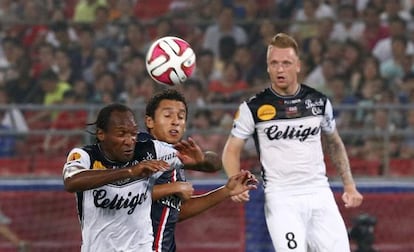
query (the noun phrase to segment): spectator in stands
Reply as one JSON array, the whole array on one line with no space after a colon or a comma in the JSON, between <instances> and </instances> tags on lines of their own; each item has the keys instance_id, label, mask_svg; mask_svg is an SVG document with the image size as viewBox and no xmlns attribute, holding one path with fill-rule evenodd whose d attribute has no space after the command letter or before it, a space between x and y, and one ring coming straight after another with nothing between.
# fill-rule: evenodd
<instances>
[{"instance_id":1,"label":"spectator in stands","mask_svg":"<svg viewBox=\"0 0 414 252\"><path fill-rule=\"evenodd\" d=\"M145 54L149 46L149 36L146 28L143 24L138 21L133 21L135 22L130 22L126 27L124 36L120 38L121 40L121 44L130 48L131 54Z\"/></svg>"},{"instance_id":2,"label":"spectator in stands","mask_svg":"<svg viewBox=\"0 0 414 252\"><path fill-rule=\"evenodd\" d=\"M341 76L336 75L330 82L327 88L329 89L330 97L329 97L332 103L333 107L337 108L333 112L338 129L350 129L356 127L354 120L354 114L352 110L340 110L336 107L340 107L342 105L352 105L357 104L357 99L352 93L346 83L346 80Z\"/></svg>"},{"instance_id":3,"label":"spectator in stands","mask_svg":"<svg viewBox=\"0 0 414 252\"><path fill-rule=\"evenodd\" d=\"M322 142L327 144L329 155L335 165L344 185L343 201L347 208L358 207L364 199L357 189L352 174L345 147L335 125L330 101L325 95L297 81L297 76L300 71L299 49L296 41L288 34L280 33L275 35L273 41L269 44L267 57L270 86L239 106L239 110L234 119L233 126L224 148L222 158L224 169L229 177L239 172L241 155L247 139L255 136L256 149L260 152L260 159L263 169L265 200L266 221L275 251L288 251L292 250L305 251L318 251L322 250L350 252L350 247L347 230L337 206L326 175ZM248 192L232 197L235 202L244 202L249 200ZM321 218L312 214L303 214L317 211L323 213Z\"/></svg>"},{"instance_id":4,"label":"spectator in stands","mask_svg":"<svg viewBox=\"0 0 414 252\"><path fill-rule=\"evenodd\" d=\"M255 64L253 52L248 45L242 45L237 47L233 57L234 62L240 67L241 79L247 83L251 87L255 87L260 86L261 82L265 79L266 72L261 68L256 65Z\"/></svg>"},{"instance_id":5,"label":"spectator in stands","mask_svg":"<svg viewBox=\"0 0 414 252\"><path fill-rule=\"evenodd\" d=\"M372 53L381 63L387 60L392 59L392 42L393 38L400 37L407 37L407 23L404 19L397 17L393 17L388 20L390 35L378 41L374 48L373 47ZM410 54L410 55L414 53L414 44L411 40L407 39L406 54Z\"/></svg>"},{"instance_id":6,"label":"spectator in stands","mask_svg":"<svg viewBox=\"0 0 414 252\"><path fill-rule=\"evenodd\" d=\"M95 18L91 25L94 30L94 36L95 44L107 48L112 48L118 45L119 27L113 24L115 23L110 22L109 17L109 9L105 6L98 6L95 11Z\"/></svg>"},{"instance_id":7,"label":"spectator in stands","mask_svg":"<svg viewBox=\"0 0 414 252\"><path fill-rule=\"evenodd\" d=\"M120 67L118 67L117 76L117 85L119 85L121 90L119 91L126 91L124 90L126 87L128 82L138 82L140 81L147 76L147 72L145 66L145 55L141 54L130 54L122 63Z\"/></svg>"},{"instance_id":8,"label":"spectator in stands","mask_svg":"<svg viewBox=\"0 0 414 252\"><path fill-rule=\"evenodd\" d=\"M77 23L91 23L95 20L96 10L98 7L102 6L106 6L106 0L79 0L76 5L74 11L73 21Z\"/></svg>"},{"instance_id":9,"label":"spectator in stands","mask_svg":"<svg viewBox=\"0 0 414 252\"><path fill-rule=\"evenodd\" d=\"M223 36L219 41L219 52L218 56L215 57L215 61L214 65L215 69L219 71L220 71L222 75L224 70L225 65L233 61L233 58L236 51L237 45L236 41L235 40L232 36Z\"/></svg>"},{"instance_id":10,"label":"spectator in stands","mask_svg":"<svg viewBox=\"0 0 414 252\"><path fill-rule=\"evenodd\" d=\"M221 0L212 0L210 1L196 1L200 3L197 6L196 10L196 14L200 23L200 28L205 31L210 25L212 23L217 22L217 20L221 12L225 6L225 3Z\"/></svg>"},{"instance_id":11,"label":"spectator in stands","mask_svg":"<svg viewBox=\"0 0 414 252\"><path fill-rule=\"evenodd\" d=\"M109 11L109 20L118 26L125 26L132 22L136 21L136 18L134 14L134 1L128 0L113 0L111 1L107 1L107 3Z\"/></svg>"},{"instance_id":12,"label":"spectator in stands","mask_svg":"<svg viewBox=\"0 0 414 252\"><path fill-rule=\"evenodd\" d=\"M308 74L312 71L322 63L326 49L326 39L322 39L322 38L318 36L318 37L314 36L316 37L311 37L303 41L302 51L303 55L303 61L306 61L306 65L308 66Z\"/></svg>"},{"instance_id":13,"label":"spectator in stands","mask_svg":"<svg viewBox=\"0 0 414 252\"><path fill-rule=\"evenodd\" d=\"M30 244L26 241L20 238L10 227L11 220L0 210L0 235L2 236L9 241L16 247L16 251L19 252L29 252Z\"/></svg>"},{"instance_id":14,"label":"spectator in stands","mask_svg":"<svg viewBox=\"0 0 414 252\"><path fill-rule=\"evenodd\" d=\"M110 72L114 73L117 69L117 62L113 56L113 52L111 49L101 46L97 46L93 48L93 52L89 68L83 69L83 77L88 84L94 85L94 82L97 80L98 76L106 72Z\"/></svg>"},{"instance_id":15,"label":"spectator in stands","mask_svg":"<svg viewBox=\"0 0 414 252\"><path fill-rule=\"evenodd\" d=\"M297 10L293 19L294 23L289 27L289 31L300 41L317 35L318 31L318 20L321 20L325 18L334 18L335 14L331 7L325 4L318 0L304 0L302 7Z\"/></svg>"},{"instance_id":16,"label":"spectator in stands","mask_svg":"<svg viewBox=\"0 0 414 252\"><path fill-rule=\"evenodd\" d=\"M55 63L52 67L56 72L60 81L63 82L70 83L68 84L73 85L74 81L80 78L81 78L79 71L78 73L78 68L73 65L71 61L70 54L68 50L69 49L62 48L58 48L60 49L56 49L54 59L55 57Z\"/></svg>"},{"instance_id":17,"label":"spectator in stands","mask_svg":"<svg viewBox=\"0 0 414 252\"><path fill-rule=\"evenodd\" d=\"M239 65L234 62L229 62L224 65L223 73L223 77L219 80L215 80L210 82L208 88L208 92L207 101L218 101L226 103L227 102L234 102L238 101L245 96L245 92L248 90L249 86L246 81L242 80L242 73Z\"/></svg>"},{"instance_id":18,"label":"spectator in stands","mask_svg":"<svg viewBox=\"0 0 414 252\"><path fill-rule=\"evenodd\" d=\"M85 104L85 105L89 103L92 95L92 90L93 92L91 85L88 84L84 79L80 78L81 79L74 80L74 81L72 85L72 89L75 93L78 101L79 101L80 104Z\"/></svg>"},{"instance_id":19,"label":"spectator in stands","mask_svg":"<svg viewBox=\"0 0 414 252\"><path fill-rule=\"evenodd\" d=\"M338 40L343 42L347 40L351 40L357 42L361 41L362 36L364 28L364 24L359 19L355 4L345 3L339 5L337 22L336 20L330 39Z\"/></svg>"},{"instance_id":20,"label":"spectator in stands","mask_svg":"<svg viewBox=\"0 0 414 252\"><path fill-rule=\"evenodd\" d=\"M329 92L328 86L330 82L334 77L338 75L337 69L338 63L338 61L330 58L325 57L320 64L313 69L305 78L303 82L307 85L311 86L319 91L326 93L327 95L331 95L327 92Z\"/></svg>"},{"instance_id":21,"label":"spectator in stands","mask_svg":"<svg viewBox=\"0 0 414 252\"><path fill-rule=\"evenodd\" d=\"M366 54L364 58L362 60L361 66L359 72L353 75L351 79L349 80L351 92L357 96L360 92L361 88L366 84L363 83L375 81L378 79L382 79L380 72L380 63L377 58L376 58L371 54Z\"/></svg>"},{"instance_id":22,"label":"spectator in stands","mask_svg":"<svg viewBox=\"0 0 414 252\"><path fill-rule=\"evenodd\" d=\"M1 1L0 4L0 22L2 23L3 29L10 25L19 21L19 11L20 11L18 2L13 1L10 0L6 1Z\"/></svg>"},{"instance_id":23,"label":"spectator in stands","mask_svg":"<svg viewBox=\"0 0 414 252\"><path fill-rule=\"evenodd\" d=\"M411 60L411 56L407 56L406 52L407 48L408 42L405 36L397 36L392 38L391 46L392 50L391 58L381 62L380 65L380 72L381 76L385 79L388 87L396 87L396 83L400 82L406 74L405 62L407 57ZM409 67L408 71L412 71L412 63L409 59Z\"/></svg>"},{"instance_id":24,"label":"spectator in stands","mask_svg":"<svg viewBox=\"0 0 414 252\"><path fill-rule=\"evenodd\" d=\"M339 60L339 65L337 73L341 75L348 81L357 78L354 76L358 76L361 69L361 63L364 57L364 52L360 44L351 40L347 40L343 45L343 51L342 56Z\"/></svg>"},{"instance_id":25,"label":"spectator in stands","mask_svg":"<svg viewBox=\"0 0 414 252\"><path fill-rule=\"evenodd\" d=\"M7 93L4 88L0 88L0 105L7 105L11 106L10 108L0 109L0 128L3 134L0 135L0 157L8 157L17 155L23 153L24 147L24 140L29 130L27 123L23 114L20 109L14 107L12 102L10 101Z\"/></svg>"},{"instance_id":26,"label":"spectator in stands","mask_svg":"<svg viewBox=\"0 0 414 252\"><path fill-rule=\"evenodd\" d=\"M40 89L36 92L40 92L42 97L40 104L47 106L60 104L63 100L63 96L66 91L71 89L71 85L68 83L60 81L57 74L51 69L43 72L41 74L38 81L39 87ZM46 128L50 126L50 122L55 118L57 112L50 110L38 110L33 113L27 118L29 126L31 125L40 125L33 128L37 128L41 125L44 125Z\"/></svg>"},{"instance_id":27,"label":"spectator in stands","mask_svg":"<svg viewBox=\"0 0 414 252\"><path fill-rule=\"evenodd\" d=\"M117 89L116 76L114 73L107 71L104 72L98 75L96 80L93 84L94 88L93 91L93 95L91 98L90 102L98 104L109 104L115 102L118 98L119 92Z\"/></svg>"},{"instance_id":28,"label":"spectator in stands","mask_svg":"<svg viewBox=\"0 0 414 252\"><path fill-rule=\"evenodd\" d=\"M50 69L43 72L42 73L39 78L39 82L44 93L44 97L43 104L46 105L60 104L63 100L63 96L66 91L71 89L71 85L68 83L59 79L59 77L54 71Z\"/></svg>"},{"instance_id":29,"label":"spectator in stands","mask_svg":"<svg viewBox=\"0 0 414 252\"><path fill-rule=\"evenodd\" d=\"M409 10L405 9L402 3L404 1L400 0L387 0L389 1L384 1L384 9L380 15L380 18L382 22L386 25L388 25L391 19L394 18L400 18L404 20L405 22L409 23L411 20L411 14Z\"/></svg>"},{"instance_id":30,"label":"spectator in stands","mask_svg":"<svg viewBox=\"0 0 414 252\"><path fill-rule=\"evenodd\" d=\"M204 49L197 53L196 62L197 67L196 67L194 72L191 78L193 78L201 82L204 91L205 90L206 91L210 82L221 78L221 72L217 69L215 67L215 58L214 54L211 50L207 49Z\"/></svg>"},{"instance_id":31,"label":"spectator in stands","mask_svg":"<svg viewBox=\"0 0 414 252\"><path fill-rule=\"evenodd\" d=\"M48 70L51 70L55 60L54 55L55 57L55 48L50 44L46 42L39 44L35 51L34 57L32 61L32 64L30 72L31 77L35 79L39 78L40 74Z\"/></svg>"},{"instance_id":32,"label":"spectator in stands","mask_svg":"<svg viewBox=\"0 0 414 252\"><path fill-rule=\"evenodd\" d=\"M60 20L62 21L56 21L51 24L49 28L48 32L46 36L46 42L52 45L56 48L63 48L67 50L68 50L72 49L77 41L77 35L75 29L69 24L64 20Z\"/></svg>"},{"instance_id":33,"label":"spectator in stands","mask_svg":"<svg viewBox=\"0 0 414 252\"><path fill-rule=\"evenodd\" d=\"M36 48L40 44L45 42L45 40L48 28L45 24L49 18L46 11L41 1L23 1L22 4L21 14L19 22L21 25L17 24L14 28L17 29L21 38L22 43L25 48Z\"/></svg>"},{"instance_id":34,"label":"spectator in stands","mask_svg":"<svg viewBox=\"0 0 414 252\"><path fill-rule=\"evenodd\" d=\"M389 36L389 28L381 23L380 18L381 9L377 8L371 4L364 9L363 14L364 29L362 37L360 43L365 50L371 52L378 42L380 40Z\"/></svg>"},{"instance_id":35,"label":"spectator in stands","mask_svg":"<svg viewBox=\"0 0 414 252\"><path fill-rule=\"evenodd\" d=\"M188 104L190 108L197 107L195 108L204 107L207 105L205 99L205 89L204 89L202 84L199 80L191 78L186 81L185 83L186 84L181 86L181 91L183 95L186 99Z\"/></svg>"},{"instance_id":36,"label":"spectator in stands","mask_svg":"<svg viewBox=\"0 0 414 252\"><path fill-rule=\"evenodd\" d=\"M246 33L243 28L235 23L233 9L230 7L223 7L216 22L210 25L205 32L204 36L203 47L205 49L209 49L213 52L216 57L220 57L219 45L221 38L225 36L229 36L233 38L237 46L238 45L245 44L249 41Z\"/></svg>"},{"instance_id":37,"label":"spectator in stands","mask_svg":"<svg viewBox=\"0 0 414 252\"><path fill-rule=\"evenodd\" d=\"M84 129L87 123L87 117L88 115L86 109L72 108L72 106L80 105L78 98L76 94L73 90L66 90L63 95L63 99L61 103L64 107L63 110L58 112L55 118L51 121L51 126L48 133L45 137L43 144L43 149L46 155L54 156L57 154L66 152L66 151L82 144L84 140L84 133L70 134L69 136L68 132L61 133L60 131L78 130Z\"/></svg>"},{"instance_id":38,"label":"spectator in stands","mask_svg":"<svg viewBox=\"0 0 414 252\"><path fill-rule=\"evenodd\" d=\"M78 44L76 48L71 52L71 58L73 62L73 65L79 69L77 69L82 75L85 79L85 72L87 72L93 64L95 43L94 40L94 31L90 25L82 25L78 30ZM88 82L89 84L89 80L85 80Z\"/></svg>"},{"instance_id":39,"label":"spectator in stands","mask_svg":"<svg viewBox=\"0 0 414 252\"><path fill-rule=\"evenodd\" d=\"M181 37L179 33L178 35L177 28L176 30L174 24L174 20L172 17L160 16L156 21L154 27L154 33L150 35L153 41L166 36L176 36Z\"/></svg>"}]
</instances>

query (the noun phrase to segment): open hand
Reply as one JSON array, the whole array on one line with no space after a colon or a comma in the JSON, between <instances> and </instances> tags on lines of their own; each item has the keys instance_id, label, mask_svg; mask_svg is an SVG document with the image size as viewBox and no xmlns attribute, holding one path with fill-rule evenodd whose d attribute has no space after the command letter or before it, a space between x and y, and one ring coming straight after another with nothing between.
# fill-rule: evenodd
<instances>
[{"instance_id":1,"label":"open hand","mask_svg":"<svg viewBox=\"0 0 414 252\"><path fill-rule=\"evenodd\" d=\"M248 171L244 170L242 170L237 174L235 175L230 177L226 185L226 188L230 190L230 196L232 196L232 200L236 202L247 202L249 199L249 190L256 189L257 189L258 180L256 178L253 174Z\"/></svg>"},{"instance_id":2,"label":"open hand","mask_svg":"<svg viewBox=\"0 0 414 252\"><path fill-rule=\"evenodd\" d=\"M166 162L162 160L144 160L135 165L130 168L130 170L132 177L146 177L151 175L156 172L161 171L165 171L169 169L169 164Z\"/></svg>"},{"instance_id":3,"label":"open hand","mask_svg":"<svg viewBox=\"0 0 414 252\"><path fill-rule=\"evenodd\" d=\"M204 154L199 145L190 137L189 136L188 140L182 140L174 145L174 148L178 151L177 153L177 157L184 163L182 164L191 165L205 161L204 160Z\"/></svg>"}]
</instances>

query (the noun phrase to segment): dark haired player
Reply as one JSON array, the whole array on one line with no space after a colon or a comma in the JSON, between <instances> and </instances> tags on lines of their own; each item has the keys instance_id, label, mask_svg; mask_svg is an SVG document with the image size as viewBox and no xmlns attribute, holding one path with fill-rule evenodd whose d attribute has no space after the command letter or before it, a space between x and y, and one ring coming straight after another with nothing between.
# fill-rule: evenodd
<instances>
[{"instance_id":1,"label":"dark haired player","mask_svg":"<svg viewBox=\"0 0 414 252\"><path fill-rule=\"evenodd\" d=\"M247 171L238 174L239 178L243 180L249 178L252 184L240 183L234 177L229 179L226 185L202 195L193 195L193 189L192 184L186 181L183 169L166 170L156 181L153 192L153 202L151 214L155 236L153 249L157 252L171 252L176 251L175 235L174 235L176 223L196 215L218 204L233 195L238 191L244 191L256 188L257 180ZM185 147L189 149L201 149L190 137L187 142L182 140L186 128L187 114L188 110L186 100L180 93L173 89L168 89L163 92L157 94L151 98L147 105L146 112L146 124L149 134L141 134L141 137L151 137L161 141L173 144L178 149ZM205 161L192 166L187 165L183 168L208 172L213 172L221 169L221 161L219 156L212 152L205 152L201 159ZM196 153L202 153L201 150Z\"/></svg>"},{"instance_id":2,"label":"dark haired player","mask_svg":"<svg viewBox=\"0 0 414 252\"><path fill-rule=\"evenodd\" d=\"M158 171L184 166L179 158L193 164L203 161L198 159L202 154L193 149L189 150L186 143L178 151L171 146L155 140L137 141L137 124L132 110L124 105L120 104L110 104L100 110L95 123L97 143L79 148L75 148L70 151L63 169L63 175L65 190L76 193L78 215L82 231L82 242L81 251L95 252L118 251L131 252L135 251L152 252L153 236L150 214L152 199L152 189L155 179L162 174ZM248 178L240 183L249 183Z\"/></svg>"}]
</instances>

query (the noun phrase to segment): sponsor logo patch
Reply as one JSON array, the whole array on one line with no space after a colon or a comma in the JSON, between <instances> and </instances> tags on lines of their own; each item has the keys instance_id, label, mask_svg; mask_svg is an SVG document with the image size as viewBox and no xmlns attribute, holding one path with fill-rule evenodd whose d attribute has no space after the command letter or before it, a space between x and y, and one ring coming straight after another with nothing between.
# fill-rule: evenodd
<instances>
[{"instance_id":1,"label":"sponsor logo patch","mask_svg":"<svg viewBox=\"0 0 414 252\"><path fill-rule=\"evenodd\" d=\"M257 111L257 116L259 119L264 121L273 119L276 115L276 109L274 106L270 105L262 105Z\"/></svg>"}]
</instances>

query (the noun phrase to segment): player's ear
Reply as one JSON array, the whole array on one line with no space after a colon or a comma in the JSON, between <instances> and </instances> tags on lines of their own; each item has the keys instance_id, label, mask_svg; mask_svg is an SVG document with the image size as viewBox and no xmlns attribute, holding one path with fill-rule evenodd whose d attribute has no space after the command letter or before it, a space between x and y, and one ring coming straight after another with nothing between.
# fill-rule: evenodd
<instances>
[{"instance_id":1,"label":"player's ear","mask_svg":"<svg viewBox=\"0 0 414 252\"><path fill-rule=\"evenodd\" d=\"M96 136L99 142L100 142L104 141L105 137L105 134L103 130L98 128L96 132Z\"/></svg>"},{"instance_id":2,"label":"player's ear","mask_svg":"<svg viewBox=\"0 0 414 252\"><path fill-rule=\"evenodd\" d=\"M145 116L145 124L148 129L152 129L154 126L154 122L153 118L149 116Z\"/></svg>"}]
</instances>

